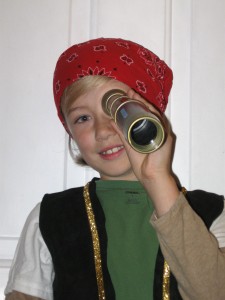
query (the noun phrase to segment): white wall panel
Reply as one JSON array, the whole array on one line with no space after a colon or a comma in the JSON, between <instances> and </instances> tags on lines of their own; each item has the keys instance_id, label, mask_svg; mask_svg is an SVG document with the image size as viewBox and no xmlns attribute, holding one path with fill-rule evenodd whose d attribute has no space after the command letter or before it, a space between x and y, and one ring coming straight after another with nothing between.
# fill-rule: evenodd
<instances>
[{"instance_id":1,"label":"white wall panel","mask_svg":"<svg viewBox=\"0 0 225 300\"><path fill-rule=\"evenodd\" d=\"M93 8L93 3L96 1L90 0L83 1L79 0L71 0L70 24L70 44L73 44L82 42L87 40L90 38L90 34L92 21L92 16L94 15Z\"/></svg>"},{"instance_id":2,"label":"white wall panel","mask_svg":"<svg viewBox=\"0 0 225 300\"><path fill-rule=\"evenodd\" d=\"M177 144L174 162L174 171L180 178L182 184L189 188L201 188L225 194L225 121L224 117L225 107L224 95L225 77L225 66L224 55L225 51L224 20L225 4L223 0L218 0L216 3L210 0L187 1L173 0L142 0L134 2L127 0L44 0L0 0L0 36L1 40L0 57L0 90L1 94L0 125L0 276L0 300L3 299L2 291L5 284L9 265L11 261L21 229L29 212L45 193L84 184L98 174L92 170L75 166L67 151L67 137L57 117L53 102L52 87L52 76L57 58L67 47L75 43L98 37L121 37L136 41L151 49L172 66L174 73L174 83L167 112L177 136Z\"/></svg>"},{"instance_id":3,"label":"white wall panel","mask_svg":"<svg viewBox=\"0 0 225 300\"><path fill-rule=\"evenodd\" d=\"M23 222L29 210L39 201L45 192L61 189L63 185L64 139L64 132L56 118L56 113L53 105L52 86L52 74L56 58L60 48L67 46L68 18L68 4L66 0L63 5L56 5L54 1L47 1L44 6L42 1L30 1L1 1L0 15L1 41L1 72L0 77L1 99L0 124L1 128L0 183L1 192L0 211L0 235L19 235Z\"/></svg>"},{"instance_id":4,"label":"white wall panel","mask_svg":"<svg viewBox=\"0 0 225 300\"><path fill-rule=\"evenodd\" d=\"M7 267L1 267L0 265L0 300L4 300L4 287L6 286L8 273L9 272L9 268Z\"/></svg>"},{"instance_id":5,"label":"white wall panel","mask_svg":"<svg viewBox=\"0 0 225 300\"><path fill-rule=\"evenodd\" d=\"M118 37L130 39L145 45L162 57L164 54L164 40L165 18L165 0L154 1L156 0L143 0L131 2L128 0L116 0L112 1L108 0L99 0L97 1L93 1L93 5L95 5L95 9L93 10L95 14L92 25L96 29L92 29L92 37Z\"/></svg>"},{"instance_id":6,"label":"white wall panel","mask_svg":"<svg viewBox=\"0 0 225 300\"><path fill-rule=\"evenodd\" d=\"M70 1L54 1L0 0L0 37L1 41L0 56L0 90L1 94L0 125L0 244L0 289L3 290L3 285L6 280L7 269L14 252L17 239L27 216L36 203L40 201L44 193L62 190L64 182L64 140L65 134L56 117L56 111L53 104L52 87L52 76L56 58L61 50L68 46L69 10ZM1 293L0 299L4 298Z\"/></svg>"},{"instance_id":7,"label":"white wall panel","mask_svg":"<svg viewBox=\"0 0 225 300\"><path fill-rule=\"evenodd\" d=\"M191 171L191 186L194 188L198 187L220 193L225 195L225 97L225 61L224 57L225 49L225 2L221 0L214 2L210 0L201 0L197 1L193 1L192 33L191 66L191 133L192 139L191 146L192 150Z\"/></svg>"},{"instance_id":8,"label":"white wall panel","mask_svg":"<svg viewBox=\"0 0 225 300\"><path fill-rule=\"evenodd\" d=\"M198 188L225 194L225 121L224 117L225 109L224 95L225 89L225 62L223 58L225 51L225 26L224 22L225 12L225 4L222 0L215 3L210 0L204 1L183 1L173 0L172 27L172 68L174 72L174 85L172 90L171 111L171 118L174 130L177 135L177 142L174 163L174 170L181 180L181 183L190 189L194 189Z\"/></svg>"},{"instance_id":9,"label":"white wall panel","mask_svg":"<svg viewBox=\"0 0 225 300\"><path fill-rule=\"evenodd\" d=\"M172 26L171 33L172 37L171 46L171 66L173 70L174 77L170 100L170 118L172 123L172 127L177 137L173 168L175 173L179 177L181 184L187 188L190 188L190 161L191 157L190 140L190 71L191 59L190 55L191 43L191 28L190 24L191 20L191 1L187 0L188 1L173 0L172 13Z\"/></svg>"},{"instance_id":10,"label":"white wall panel","mask_svg":"<svg viewBox=\"0 0 225 300\"><path fill-rule=\"evenodd\" d=\"M0 284L0 300L3 300L4 298L3 293L4 295L4 289L6 285L8 276L9 269L11 265L13 256L17 245L18 239L17 237L0 237Z\"/></svg>"}]
</instances>

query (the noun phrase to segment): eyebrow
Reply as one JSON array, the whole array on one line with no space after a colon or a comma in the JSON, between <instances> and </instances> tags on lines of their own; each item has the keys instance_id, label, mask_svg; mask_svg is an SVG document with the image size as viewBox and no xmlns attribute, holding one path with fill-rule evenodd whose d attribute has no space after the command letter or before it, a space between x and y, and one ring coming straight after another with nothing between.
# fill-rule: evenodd
<instances>
[{"instance_id":1,"label":"eyebrow","mask_svg":"<svg viewBox=\"0 0 225 300\"><path fill-rule=\"evenodd\" d=\"M84 106L81 106L77 107L71 108L67 111L67 115L68 115L74 111L85 108Z\"/></svg>"}]
</instances>

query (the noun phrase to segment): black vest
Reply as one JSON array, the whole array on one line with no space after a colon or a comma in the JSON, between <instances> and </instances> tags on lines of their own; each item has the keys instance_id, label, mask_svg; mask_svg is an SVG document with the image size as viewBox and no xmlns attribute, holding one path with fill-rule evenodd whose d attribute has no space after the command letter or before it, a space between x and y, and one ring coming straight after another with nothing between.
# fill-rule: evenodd
<instances>
[{"instance_id":1,"label":"black vest","mask_svg":"<svg viewBox=\"0 0 225 300\"><path fill-rule=\"evenodd\" d=\"M50 252L52 257L55 274L53 285L54 300L98 300L98 291L94 259L92 239L83 196L83 187L71 189L57 193L45 195L41 204L40 217L40 229L44 240ZM95 178L90 184L89 190L99 236L104 284L106 300L115 300L115 293L107 267L107 236L105 226L105 218L103 210L95 192ZM222 196L221 196L199 190L187 193L187 198L190 205L202 219L208 229L214 220L221 214L224 204ZM154 285L154 300L162 300L162 282L164 259L160 249L159 249L156 261ZM179 293L176 280L171 273L170 282L170 294L171 300L180 300L182 299Z\"/></svg>"}]
</instances>

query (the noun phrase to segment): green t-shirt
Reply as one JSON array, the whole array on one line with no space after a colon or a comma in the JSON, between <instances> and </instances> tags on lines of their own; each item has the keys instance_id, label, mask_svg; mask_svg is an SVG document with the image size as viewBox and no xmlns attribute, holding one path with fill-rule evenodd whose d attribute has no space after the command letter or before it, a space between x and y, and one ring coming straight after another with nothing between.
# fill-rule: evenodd
<instances>
[{"instance_id":1,"label":"green t-shirt","mask_svg":"<svg viewBox=\"0 0 225 300\"><path fill-rule=\"evenodd\" d=\"M108 267L115 290L117 300L149 300L153 299L153 283L155 263L158 246L158 241L154 230L149 222L153 210L153 206L141 184L137 181L106 181L100 180L96 182L97 186L97 195L100 201L106 217L106 229L108 237Z\"/></svg>"}]
</instances>

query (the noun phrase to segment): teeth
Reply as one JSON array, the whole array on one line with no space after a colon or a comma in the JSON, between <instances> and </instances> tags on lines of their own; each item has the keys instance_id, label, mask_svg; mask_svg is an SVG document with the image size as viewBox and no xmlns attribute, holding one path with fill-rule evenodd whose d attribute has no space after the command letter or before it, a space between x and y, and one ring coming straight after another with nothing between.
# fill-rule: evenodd
<instances>
[{"instance_id":1,"label":"teeth","mask_svg":"<svg viewBox=\"0 0 225 300\"><path fill-rule=\"evenodd\" d=\"M106 151L102 152L103 156L104 155L115 153L119 151L124 147L122 146L118 147L115 147Z\"/></svg>"}]
</instances>

